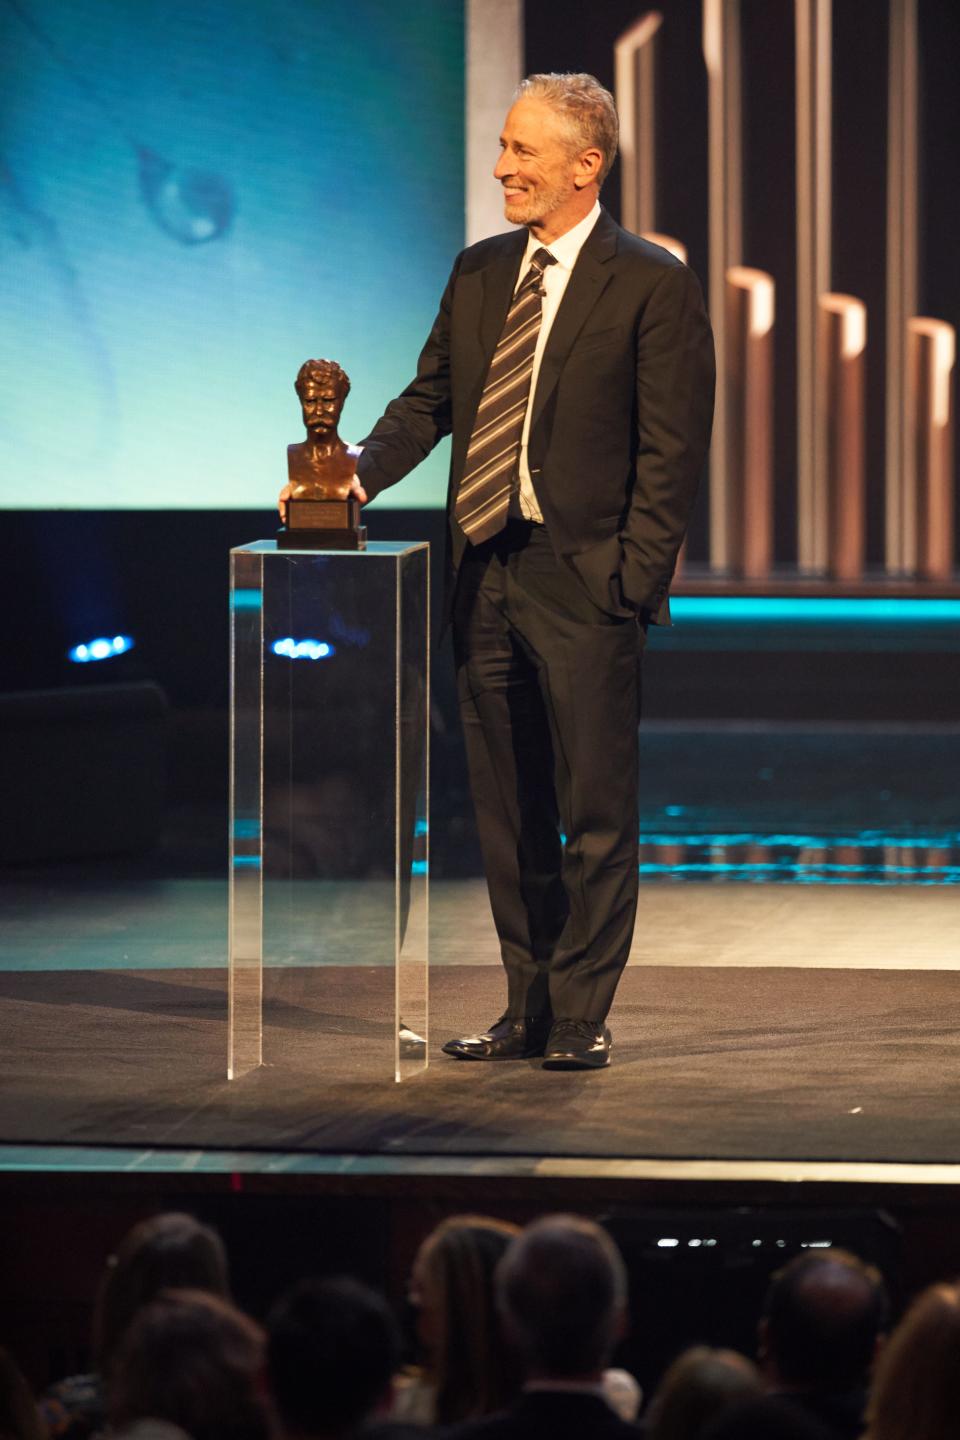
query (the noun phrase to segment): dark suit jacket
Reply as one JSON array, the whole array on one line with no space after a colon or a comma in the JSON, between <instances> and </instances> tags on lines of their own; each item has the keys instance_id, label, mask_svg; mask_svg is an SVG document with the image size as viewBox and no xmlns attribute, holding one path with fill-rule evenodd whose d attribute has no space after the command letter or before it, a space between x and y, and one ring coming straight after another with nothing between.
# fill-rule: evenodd
<instances>
[{"instance_id":1,"label":"dark suit jacket","mask_svg":"<svg viewBox=\"0 0 960 1440\"><path fill-rule=\"evenodd\" d=\"M445 1433L447 1440L591 1440L639 1440L640 1433L637 1427L620 1419L601 1397L587 1393L543 1390L524 1393L509 1411L448 1429Z\"/></svg>"},{"instance_id":2,"label":"dark suit jacket","mask_svg":"<svg viewBox=\"0 0 960 1440\"><path fill-rule=\"evenodd\" d=\"M713 411L714 361L712 337L696 276L666 251L620 228L603 209L576 262L546 344L534 396L528 455L531 477L554 548L579 576L595 603L612 613L637 612L658 623L669 623L668 590L708 446ZM448 501L448 606L466 540L451 514L486 373L509 309L528 235L523 228L476 243L457 256L434 326L421 354L415 379L389 407L363 444L357 473L371 498L406 475L447 433L453 433Z\"/></svg>"}]
</instances>

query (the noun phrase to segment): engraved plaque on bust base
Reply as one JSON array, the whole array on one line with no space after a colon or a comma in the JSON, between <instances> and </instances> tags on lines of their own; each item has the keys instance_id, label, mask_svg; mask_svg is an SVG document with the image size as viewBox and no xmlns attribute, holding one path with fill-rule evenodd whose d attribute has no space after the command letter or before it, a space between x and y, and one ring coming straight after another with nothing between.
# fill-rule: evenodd
<instances>
[{"instance_id":1,"label":"engraved plaque on bust base","mask_svg":"<svg viewBox=\"0 0 960 1440\"><path fill-rule=\"evenodd\" d=\"M361 550L366 548L367 528L360 524L360 502L352 496L346 499L325 499L291 498L287 503L287 524L277 532L278 548L305 548Z\"/></svg>"},{"instance_id":2,"label":"engraved plaque on bust base","mask_svg":"<svg viewBox=\"0 0 960 1440\"><path fill-rule=\"evenodd\" d=\"M280 549L324 549L365 550L367 530L360 522L360 503L354 491L356 457L338 436L337 426L351 383L338 363L326 360L308 360L300 369L295 384L307 433L307 441L287 446L289 491L285 526L277 532L277 544Z\"/></svg>"}]
</instances>

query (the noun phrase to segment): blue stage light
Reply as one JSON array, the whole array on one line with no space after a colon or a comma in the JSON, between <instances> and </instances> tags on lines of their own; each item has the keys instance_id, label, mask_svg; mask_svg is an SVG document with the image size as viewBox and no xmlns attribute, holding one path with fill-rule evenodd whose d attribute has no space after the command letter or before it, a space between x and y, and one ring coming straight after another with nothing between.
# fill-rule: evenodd
<instances>
[{"instance_id":1,"label":"blue stage light","mask_svg":"<svg viewBox=\"0 0 960 1440\"><path fill-rule=\"evenodd\" d=\"M245 588L237 587L231 591L230 603L232 610L262 609L262 590L258 588Z\"/></svg>"},{"instance_id":2,"label":"blue stage light","mask_svg":"<svg viewBox=\"0 0 960 1440\"><path fill-rule=\"evenodd\" d=\"M132 637L122 635L116 635L112 637L99 637L85 643L81 643L71 648L67 653L68 659L75 663L86 663L113 658L132 649L135 643Z\"/></svg>"},{"instance_id":3,"label":"blue stage light","mask_svg":"<svg viewBox=\"0 0 960 1440\"><path fill-rule=\"evenodd\" d=\"M273 642L271 646L272 652L279 656L291 659L301 659L318 660L332 657L335 653L334 647L327 642L310 639L296 640L291 637L284 637Z\"/></svg>"},{"instance_id":4,"label":"blue stage light","mask_svg":"<svg viewBox=\"0 0 960 1440\"><path fill-rule=\"evenodd\" d=\"M689 623L712 624L765 624L771 622L793 624L889 624L902 625L923 624L954 625L960 622L960 600L948 598L887 597L735 596L681 596L671 597L671 608L676 619Z\"/></svg>"}]
</instances>

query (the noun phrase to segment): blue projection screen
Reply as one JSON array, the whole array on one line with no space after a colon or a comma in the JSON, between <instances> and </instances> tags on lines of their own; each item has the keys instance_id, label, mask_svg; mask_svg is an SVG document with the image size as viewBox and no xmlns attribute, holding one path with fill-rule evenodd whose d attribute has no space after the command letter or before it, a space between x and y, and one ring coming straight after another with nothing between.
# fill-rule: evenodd
<instances>
[{"instance_id":1,"label":"blue projection screen","mask_svg":"<svg viewBox=\"0 0 960 1440\"><path fill-rule=\"evenodd\" d=\"M293 380L300 363L310 356L336 358L353 380L341 428L345 440L360 438L412 375L454 256L463 245L464 21L459 0L0 0L0 506L88 508L252 508L270 505L286 478L285 446L304 437ZM386 499L410 507L443 504L447 457L445 445Z\"/></svg>"}]
</instances>

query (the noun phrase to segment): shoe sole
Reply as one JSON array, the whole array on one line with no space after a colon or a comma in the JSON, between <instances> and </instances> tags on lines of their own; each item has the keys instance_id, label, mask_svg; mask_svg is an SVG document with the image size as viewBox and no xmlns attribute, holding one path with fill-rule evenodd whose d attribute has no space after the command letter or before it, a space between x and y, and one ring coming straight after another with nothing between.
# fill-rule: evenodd
<instances>
[{"instance_id":1,"label":"shoe sole","mask_svg":"<svg viewBox=\"0 0 960 1440\"><path fill-rule=\"evenodd\" d=\"M596 1061L568 1056L544 1057L542 1068L548 1070L566 1071L597 1070L608 1067L610 1063L610 1057Z\"/></svg>"},{"instance_id":2,"label":"shoe sole","mask_svg":"<svg viewBox=\"0 0 960 1440\"><path fill-rule=\"evenodd\" d=\"M492 1055L474 1054L469 1052L451 1049L444 1045L441 1049L443 1054L458 1060L481 1062L498 1062L503 1063L538 1058L544 1056L544 1050L540 1049L513 1055Z\"/></svg>"}]
</instances>

